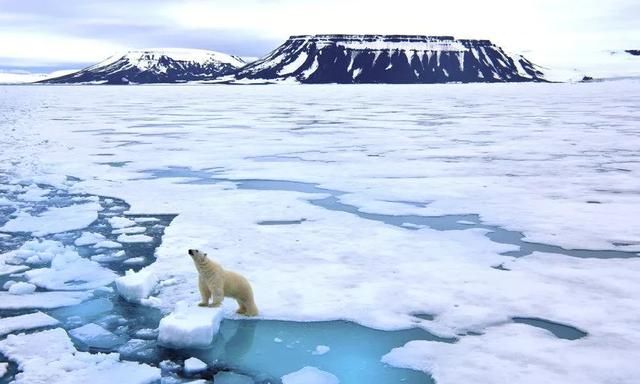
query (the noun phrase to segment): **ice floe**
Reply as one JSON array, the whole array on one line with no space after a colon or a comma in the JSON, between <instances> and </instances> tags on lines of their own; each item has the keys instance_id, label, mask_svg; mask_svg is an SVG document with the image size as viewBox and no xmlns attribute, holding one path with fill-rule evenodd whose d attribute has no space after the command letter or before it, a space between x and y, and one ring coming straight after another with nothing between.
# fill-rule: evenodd
<instances>
[{"instance_id":1,"label":"ice floe","mask_svg":"<svg viewBox=\"0 0 640 384\"><path fill-rule=\"evenodd\" d=\"M85 228L95 221L98 217L98 212L100 209L100 204L93 203L78 204L65 207L50 207L42 213L35 215L22 211L18 213L16 217L11 219L0 228L0 231L11 232L30 232L35 236L41 236Z\"/></svg>"},{"instance_id":2,"label":"ice floe","mask_svg":"<svg viewBox=\"0 0 640 384\"><path fill-rule=\"evenodd\" d=\"M0 318L0 336L19 331L58 325L59 321L48 315L38 311L33 313L23 315Z\"/></svg>"},{"instance_id":3,"label":"ice floe","mask_svg":"<svg viewBox=\"0 0 640 384\"><path fill-rule=\"evenodd\" d=\"M129 269L124 276L119 277L115 280L118 294L128 301L135 302L140 302L140 300L147 298L153 291L158 283L158 278L153 272L147 271L135 272Z\"/></svg>"},{"instance_id":4,"label":"ice floe","mask_svg":"<svg viewBox=\"0 0 640 384\"><path fill-rule=\"evenodd\" d=\"M60 328L29 334L10 335L4 340L0 341L0 351L10 359L18 363L20 371L15 377L15 384L46 384L50 383L69 384L78 384L89 383L103 384L120 383L141 384L152 383L160 380L160 369L135 362L119 361L118 353L104 354L93 354L85 352L78 352L65 331Z\"/></svg>"},{"instance_id":5,"label":"ice floe","mask_svg":"<svg viewBox=\"0 0 640 384\"><path fill-rule=\"evenodd\" d=\"M219 329L223 316L223 309L219 307L217 308L203 307L190 307L185 303L180 302L176 307L175 311L162 319L159 326L158 342L162 345L173 348L204 348L210 346Z\"/></svg>"},{"instance_id":6,"label":"ice floe","mask_svg":"<svg viewBox=\"0 0 640 384\"><path fill-rule=\"evenodd\" d=\"M0 292L0 309L30 309L34 308L47 309L76 305L90 298L92 294L88 292L77 291L75 292L36 292L31 294L21 295L14 295L7 292Z\"/></svg>"}]
</instances>

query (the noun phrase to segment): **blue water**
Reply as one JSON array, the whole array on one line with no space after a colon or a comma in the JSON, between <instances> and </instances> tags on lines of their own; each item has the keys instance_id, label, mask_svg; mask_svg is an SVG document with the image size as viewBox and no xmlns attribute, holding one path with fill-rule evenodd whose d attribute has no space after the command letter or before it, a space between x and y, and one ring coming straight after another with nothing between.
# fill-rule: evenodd
<instances>
[{"instance_id":1,"label":"blue water","mask_svg":"<svg viewBox=\"0 0 640 384\"><path fill-rule=\"evenodd\" d=\"M200 170L194 170L188 167L181 167L175 166L161 169L151 169L142 172L150 179L165 178L187 178L192 180L182 182L186 184L215 184L223 182L231 182L236 184L239 189L290 191L314 194L329 194L323 198L308 198L309 203L329 210L349 213L364 219L376 221L410 230L416 230L420 227L426 227L441 231L475 228L484 229L488 231L485 236L495 243L515 245L519 250L502 253L505 255L519 257L529 255L534 252L553 253L585 258L622 258L639 257L638 253L612 250L598 250L568 249L547 244L524 241L524 233L508 230L497 226L484 224L477 214L450 215L436 216L404 215L394 215L362 212L357 206L347 204L340 201L340 197L347 192L319 187L317 184L283 180L253 179L234 179L222 177L223 168L212 168ZM428 202L393 201L419 207L427 206ZM501 266L495 268L506 270Z\"/></svg>"}]
</instances>

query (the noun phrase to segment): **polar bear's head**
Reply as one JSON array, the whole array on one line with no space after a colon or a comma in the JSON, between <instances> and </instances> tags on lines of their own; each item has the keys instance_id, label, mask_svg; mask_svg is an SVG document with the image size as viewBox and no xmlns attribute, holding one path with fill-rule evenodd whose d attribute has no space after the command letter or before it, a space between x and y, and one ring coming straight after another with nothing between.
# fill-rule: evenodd
<instances>
[{"instance_id":1,"label":"polar bear's head","mask_svg":"<svg viewBox=\"0 0 640 384\"><path fill-rule=\"evenodd\" d=\"M204 260L207 258L207 254L199 250L195 249L190 249L189 248L188 253L193 259L197 261Z\"/></svg>"}]
</instances>

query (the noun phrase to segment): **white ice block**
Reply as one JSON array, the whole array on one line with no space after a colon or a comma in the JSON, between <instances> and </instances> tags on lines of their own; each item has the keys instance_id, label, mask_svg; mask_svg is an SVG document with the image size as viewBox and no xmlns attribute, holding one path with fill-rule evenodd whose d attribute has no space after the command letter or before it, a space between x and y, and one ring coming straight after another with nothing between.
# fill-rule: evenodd
<instances>
[{"instance_id":1,"label":"white ice block","mask_svg":"<svg viewBox=\"0 0 640 384\"><path fill-rule=\"evenodd\" d=\"M178 303L176 311L167 316L160 321L159 330L158 343L165 346L173 348L204 348L209 346L218 332L223 316L223 311L221 308L201 307L187 307L182 303Z\"/></svg>"}]
</instances>

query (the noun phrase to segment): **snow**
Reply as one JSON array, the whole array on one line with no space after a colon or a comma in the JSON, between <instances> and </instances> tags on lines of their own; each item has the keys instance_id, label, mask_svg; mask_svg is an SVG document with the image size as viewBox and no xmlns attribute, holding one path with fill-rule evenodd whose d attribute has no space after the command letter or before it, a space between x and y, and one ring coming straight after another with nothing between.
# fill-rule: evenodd
<instances>
[{"instance_id":1,"label":"snow","mask_svg":"<svg viewBox=\"0 0 640 384\"><path fill-rule=\"evenodd\" d=\"M323 371L315 367L307 366L295 372L282 376L282 384L338 384L339 382L338 378L334 375L328 372Z\"/></svg>"},{"instance_id":2,"label":"snow","mask_svg":"<svg viewBox=\"0 0 640 384\"><path fill-rule=\"evenodd\" d=\"M21 295L30 294L36 291L36 286L32 284L23 282L17 282L9 286L8 291L9 293L15 295Z\"/></svg>"},{"instance_id":3,"label":"snow","mask_svg":"<svg viewBox=\"0 0 640 384\"><path fill-rule=\"evenodd\" d=\"M30 309L34 308L47 309L80 304L82 302L90 298L92 294L85 292L40 292L24 295L14 295L7 292L0 292L0 309Z\"/></svg>"},{"instance_id":4,"label":"snow","mask_svg":"<svg viewBox=\"0 0 640 384\"><path fill-rule=\"evenodd\" d=\"M194 357L192 357L184 361L184 367L185 373L190 374L198 373L207 369L207 364L200 360Z\"/></svg>"},{"instance_id":5,"label":"snow","mask_svg":"<svg viewBox=\"0 0 640 384\"><path fill-rule=\"evenodd\" d=\"M95 221L98 217L99 204L94 202L72 205L68 207L52 207L38 215L32 215L27 212L20 211L15 218L11 219L0 228L0 231L11 232L30 232L35 236L44 236L48 234L58 233L85 228Z\"/></svg>"},{"instance_id":6,"label":"snow","mask_svg":"<svg viewBox=\"0 0 640 384\"><path fill-rule=\"evenodd\" d=\"M82 246L95 244L103 241L107 239L102 235L98 233L88 232L83 232L81 236L73 242L77 246Z\"/></svg>"},{"instance_id":7,"label":"snow","mask_svg":"<svg viewBox=\"0 0 640 384\"><path fill-rule=\"evenodd\" d=\"M174 348L205 348L210 346L219 329L223 316L223 309L219 307L217 308L203 307L189 307L186 303L182 302L176 306L175 311L161 320L159 327L158 343L164 346Z\"/></svg>"},{"instance_id":8,"label":"snow","mask_svg":"<svg viewBox=\"0 0 640 384\"><path fill-rule=\"evenodd\" d=\"M156 250L154 263L144 269L176 284L158 286L157 295L146 301L168 313L178 301L198 303L197 273L185 249L201 248L224 267L242 273L251 282L262 318L305 321L342 319L385 330L417 326L447 337L476 330L482 336L459 336L456 345L439 345L437 367L411 355L431 353L435 343L412 342L412 354L393 357L393 365L411 364L441 379L465 374L465 381L486 382L504 365L505 377L530 363L532 378L563 371L562 383L593 382L614 371L619 383L632 383L639 373L627 362L640 351L638 319L640 208L637 122L640 118L640 86L634 80L585 84L483 84L404 86L366 85L350 87L331 85L312 86L172 87L170 93L159 94L157 86L123 90L106 87L26 87L2 88L0 104L20 134L3 138L0 161L21 174L72 175L80 178L73 190L125 199L132 214L177 214ZM627 258L592 259L564 256L562 247L518 258L499 254L517 249L516 245L495 243L475 221L524 233L525 240L573 249L628 251ZM378 215L399 213L424 217L475 215L463 229L404 228L386 223ZM574 342L556 338L545 331L509 321L516 316L541 318L581 328L589 335ZM159 128L141 127L151 114L162 124L175 124L182 138L144 136L145 145L116 146L111 139L163 131ZM40 293L18 297L0 291L0 307L51 302ZM297 226L258 226L256 218L277 220L282 217L304 217L308 220ZM347 193L334 197L355 207L349 212L311 200L329 197L328 189ZM107 154L112 161L130 161L125 168L105 171L98 154ZM299 161L254 161L256 156L294 155ZM521 343L524 352L504 355L509 343ZM162 176L171 166L186 168L185 175ZM92 129L113 129L107 132L75 132L90 121ZM227 298L221 310L231 314L237 304ZM429 202L423 206L391 204L387 201ZM417 321L414 313L433 313L434 319ZM336 346L327 354L313 359L327 359L340 353ZM277 184L246 182L255 179L283 180ZM94 116L108 113L114 118L104 121ZM292 182L316 183L323 190ZM306 350L329 341L318 340ZM65 295L85 292L51 292ZM508 271L491 268L502 264ZM558 371L565 360L568 368Z\"/></svg>"},{"instance_id":9,"label":"snow","mask_svg":"<svg viewBox=\"0 0 640 384\"><path fill-rule=\"evenodd\" d=\"M160 380L160 369L134 362L120 361L118 354L93 354L85 352L78 352L64 330L58 328L51 330L30 334L10 335L4 340L0 341L0 351L10 359L17 362L21 372L16 375L14 383L19 384L45 384L49 383L72 384L94 383L98 384L121 383L139 384L152 383Z\"/></svg>"},{"instance_id":10,"label":"snow","mask_svg":"<svg viewBox=\"0 0 640 384\"><path fill-rule=\"evenodd\" d=\"M59 324L58 320L55 319L48 315L38 311L30 314L8 317L0 318L0 336L1 336L21 330L27 330L50 326L55 326Z\"/></svg>"},{"instance_id":11,"label":"snow","mask_svg":"<svg viewBox=\"0 0 640 384\"><path fill-rule=\"evenodd\" d=\"M158 282L158 280L154 273L150 271L135 272L130 270L126 272L125 276L120 277L115 280L118 294L130 302L137 302L148 297L154 290Z\"/></svg>"},{"instance_id":12,"label":"snow","mask_svg":"<svg viewBox=\"0 0 640 384\"><path fill-rule=\"evenodd\" d=\"M30 83L43 80L50 78L62 76L75 72L77 70L59 70L49 73L33 73L25 71L7 72L0 72L0 84L21 84Z\"/></svg>"},{"instance_id":13,"label":"snow","mask_svg":"<svg viewBox=\"0 0 640 384\"><path fill-rule=\"evenodd\" d=\"M288 75L294 72L300 68L304 64L308 57L308 53L303 51L298 53L295 59L291 62L283 66L278 73L280 75Z\"/></svg>"}]
</instances>

